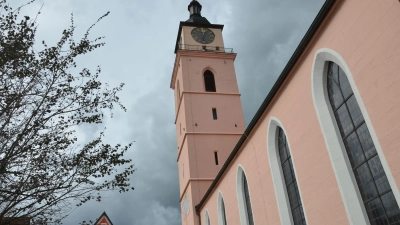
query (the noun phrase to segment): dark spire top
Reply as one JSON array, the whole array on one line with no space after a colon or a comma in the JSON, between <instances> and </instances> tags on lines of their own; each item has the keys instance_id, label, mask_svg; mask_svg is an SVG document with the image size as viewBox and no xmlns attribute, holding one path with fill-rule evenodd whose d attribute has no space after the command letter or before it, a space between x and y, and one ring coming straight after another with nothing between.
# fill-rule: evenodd
<instances>
[{"instance_id":1,"label":"dark spire top","mask_svg":"<svg viewBox=\"0 0 400 225\"><path fill-rule=\"evenodd\" d=\"M190 13L190 17L186 22L200 23L205 24L210 24L210 23L206 18L201 16L201 11L202 7L200 3L196 0L192 0L188 6L188 10Z\"/></svg>"}]
</instances>

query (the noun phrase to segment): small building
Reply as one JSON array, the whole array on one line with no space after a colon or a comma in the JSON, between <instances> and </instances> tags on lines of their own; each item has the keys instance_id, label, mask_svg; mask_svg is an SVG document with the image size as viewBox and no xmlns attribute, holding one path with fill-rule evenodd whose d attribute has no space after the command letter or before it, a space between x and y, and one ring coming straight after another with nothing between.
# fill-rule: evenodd
<instances>
[{"instance_id":1,"label":"small building","mask_svg":"<svg viewBox=\"0 0 400 225\"><path fill-rule=\"evenodd\" d=\"M100 217L99 217L95 223L95 225L113 225L113 224L110 219L106 213L107 212L103 212Z\"/></svg>"}]
</instances>

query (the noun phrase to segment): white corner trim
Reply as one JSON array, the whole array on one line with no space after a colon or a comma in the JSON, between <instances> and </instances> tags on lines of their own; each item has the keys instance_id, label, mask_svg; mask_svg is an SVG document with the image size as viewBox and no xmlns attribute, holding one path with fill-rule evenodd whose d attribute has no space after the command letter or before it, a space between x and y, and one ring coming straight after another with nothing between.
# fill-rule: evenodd
<instances>
[{"instance_id":1,"label":"white corner trim","mask_svg":"<svg viewBox=\"0 0 400 225\"><path fill-rule=\"evenodd\" d=\"M338 53L331 49L323 48L317 51L315 55L311 73L312 89L312 94L314 105L325 141L327 148L342 198L350 224L355 225L359 225L370 224L352 169L338 128L336 122L335 117L329 103L328 95L326 86L327 80L326 74L328 61L331 61L339 65L346 74L367 126L387 177L397 202L400 202L400 194L376 134L351 72L344 59Z\"/></svg>"},{"instance_id":2,"label":"white corner trim","mask_svg":"<svg viewBox=\"0 0 400 225\"><path fill-rule=\"evenodd\" d=\"M242 174L243 172L247 179L247 181L249 181L245 171L243 168L243 166L239 164L237 169L236 184L236 189L238 201L240 220L240 224L243 225L249 225L249 221L248 221L244 197L243 182L243 178ZM249 182L247 182L248 184L248 188L250 200L250 205L252 201L252 199L251 201L252 195L251 194ZM254 224L256 224L255 218L253 213L252 212ZM251 204L251 208L253 211L253 207Z\"/></svg>"},{"instance_id":3,"label":"white corner trim","mask_svg":"<svg viewBox=\"0 0 400 225\"><path fill-rule=\"evenodd\" d=\"M292 152L290 145L289 138L285 129L282 124L278 119L274 117L270 117L268 128L267 141L267 150L270 168L271 170L273 183L276 197L278 205L278 209L280 216L281 224L293 225L294 224L289 201L287 190L278 152L278 136L277 132L279 127L285 132L288 145L291 156ZM308 224L306 209L302 197L300 184L297 182L297 184L299 191L301 201L303 206L303 210L306 222ZM295 161L292 156L292 160L293 167L296 178L296 182L297 180L297 175L296 170Z\"/></svg>"}]
</instances>

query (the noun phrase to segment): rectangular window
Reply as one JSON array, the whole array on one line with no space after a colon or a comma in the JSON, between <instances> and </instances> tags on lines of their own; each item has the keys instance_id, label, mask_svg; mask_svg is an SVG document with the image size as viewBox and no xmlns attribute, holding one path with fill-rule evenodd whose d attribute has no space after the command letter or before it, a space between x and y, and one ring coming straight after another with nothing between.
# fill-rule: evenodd
<instances>
[{"instance_id":1,"label":"rectangular window","mask_svg":"<svg viewBox=\"0 0 400 225\"><path fill-rule=\"evenodd\" d=\"M218 161L218 153L216 150L214 153L215 160L215 164L218 165L219 164Z\"/></svg>"},{"instance_id":2,"label":"rectangular window","mask_svg":"<svg viewBox=\"0 0 400 225\"><path fill-rule=\"evenodd\" d=\"M217 112L216 108L212 108L213 119L216 120L217 120Z\"/></svg>"}]
</instances>

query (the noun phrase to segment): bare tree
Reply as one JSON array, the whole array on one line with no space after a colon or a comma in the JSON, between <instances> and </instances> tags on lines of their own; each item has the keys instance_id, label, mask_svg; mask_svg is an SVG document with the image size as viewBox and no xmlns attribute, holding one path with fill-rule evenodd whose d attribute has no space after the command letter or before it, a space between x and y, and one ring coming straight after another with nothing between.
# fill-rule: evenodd
<instances>
[{"instance_id":1,"label":"bare tree","mask_svg":"<svg viewBox=\"0 0 400 225\"><path fill-rule=\"evenodd\" d=\"M104 132L100 134L97 138L83 145L78 145L75 130L80 124L101 124L105 114L116 106L125 110L117 95L124 85L113 88L101 83L98 78L101 71L100 66L93 72L86 68L75 73L69 72L76 70L76 57L90 52L104 45L102 36L90 41L89 36L90 29L108 14L103 15L87 31L79 41L74 41L74 21L71 15L71 26L63 31L60 39L56 46L49 47L43 40L43 50L38 51L34 48L37 25L35 19L31 19L27 16L20 17L20 7L12 10L5 0L0 0L0 172L0 221L6 217L30 217L32 224L59 223L73 209L92 199L101 200L101 192L107 190L116 190L122 193L132 189L128 177L135 171L130 159L125 159L124 155L130 146L112 145L103 143Z\"/></svg>"}]
</instances>

